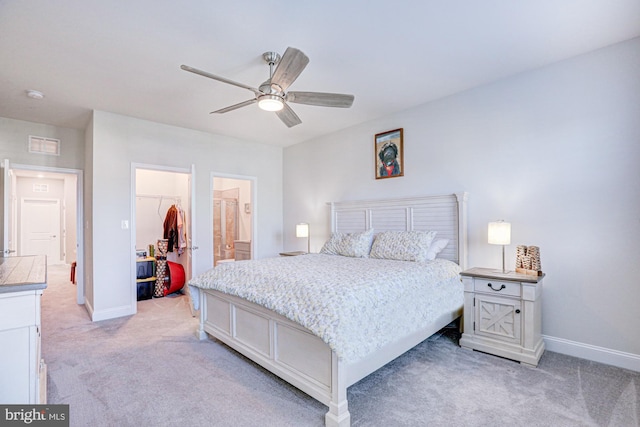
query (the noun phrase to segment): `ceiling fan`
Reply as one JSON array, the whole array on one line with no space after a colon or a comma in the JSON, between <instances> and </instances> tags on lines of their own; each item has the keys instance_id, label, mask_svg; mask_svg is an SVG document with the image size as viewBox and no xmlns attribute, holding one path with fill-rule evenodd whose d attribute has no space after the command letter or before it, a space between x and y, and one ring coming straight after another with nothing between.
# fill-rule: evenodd
<instances>
[{"instance_id":1,"label":"ceiling fan","mask_svg":"<svg viewBox=\"0 0 640 427\"><path fill-rule=\"evenodd\" d=\"M225 83L249 90L254 93L255 98L214 111L210 113L226 113L257 102L260 108L267 111L274 111L287 127L292 127L301 123L300 119L286 103L294 103L328 107L350 108L354 100L354 95L317 92L286 91L291 84L297 79L309 62L309 58L302 52L296 48L288 47L282 57L277 52L266 52L261 56L270 67L269 78L257 88L240 83L185 65L181 65L181 69L187 71Z\"/></svg>"}]
</instances>

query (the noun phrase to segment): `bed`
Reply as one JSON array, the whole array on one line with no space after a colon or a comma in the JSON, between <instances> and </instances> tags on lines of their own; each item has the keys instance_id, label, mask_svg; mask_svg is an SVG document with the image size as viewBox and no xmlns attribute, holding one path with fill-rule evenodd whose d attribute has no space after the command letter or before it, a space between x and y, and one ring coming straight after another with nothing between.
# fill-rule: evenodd
<instances>
[{"instance_id":1,"label":"bed","mask_svg":"<svg viewBox=\"0 0 640 427\"><path fill-rule=\"evenodd\" d=\"M432 231L430 243L446 238L448 244L433 261L415 262L352 256L335 256L329 241L319 254L226 263L192 279L189 284L200 312L200 323L196 334L199 339L214 337L329 407L325 420L326 426L349 427L350 421L347 399L347 388L404 353L461 316L463 300L458 274L466 265L467 252L466 233L466 192L451 195L381 200L330 203L332 236L363 236L376 232L367 251L382 253L375 241L382 235L425 235ZM434 276L433 284L428 291L422 274ZM402 321L393 319L399 312L405 317ZM306 304L311 304L312 309L299 309ZM382 275L384 280L375 280Z\"/></svg>"}]
</instances>

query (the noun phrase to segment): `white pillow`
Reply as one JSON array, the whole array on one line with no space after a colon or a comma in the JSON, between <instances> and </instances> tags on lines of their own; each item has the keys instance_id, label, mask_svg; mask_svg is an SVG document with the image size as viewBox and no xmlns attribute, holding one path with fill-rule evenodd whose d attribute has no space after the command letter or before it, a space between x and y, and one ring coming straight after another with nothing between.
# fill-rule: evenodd
<instances>
[{"instance_id":1,"label":"white pillow","mask_svg":"<svg viewBox=\"0 0 640 427\"><path fill-rule=\"evenodd\" d=\"M426 260L434 260L437 256L447 245L449 241L448 239L438 239L434 241L433 241L428 250L426 256Z\"/></svg>"},{"instance_id":2,"label":"white pillow","mask_svg":"<svg viewBox=\"0 0 640 427\"><path fill-rule=\"evenodd\" d=\"M370 229L364 232L346 233L333 233L330 239L325 243L320 251L323 254L338 255L365 258L369 256L369 254L374 235L374 229Z\"/></svg>"},{"instance_id":3,"label":"white pillow","mask_svg":"<svg viewBox=\"0 0 640 427\"><path fill-rule=\"evenodd\" d=\"M408 261L425 261L427 256L427 252L431 244L437 233L436 231L388 231L379 233L376 237L372 246L370 256L371 258L386 259Z\"/></svg>"}]
</instances>

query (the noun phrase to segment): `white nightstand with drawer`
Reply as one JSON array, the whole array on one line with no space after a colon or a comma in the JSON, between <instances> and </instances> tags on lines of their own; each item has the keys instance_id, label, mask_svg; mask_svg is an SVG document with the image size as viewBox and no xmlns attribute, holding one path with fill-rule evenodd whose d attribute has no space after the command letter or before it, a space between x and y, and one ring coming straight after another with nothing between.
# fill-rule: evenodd
<instances>
[{"instance_id":1,"label":"white nightstand with drawer","mask_svg":"<svg viewBox=\"0 0 640 427\"><path fill-rule=\"evenodd\" d=\"M514 273L503 273L490 269L476 267L461 273L465 293L464 312L464 332L460 340L461 347L480 351L515 360L536 367L544 351L544 342L541 335L541 307L542 287L544 275L532 276Z\"/></svg>"}]
</instances>

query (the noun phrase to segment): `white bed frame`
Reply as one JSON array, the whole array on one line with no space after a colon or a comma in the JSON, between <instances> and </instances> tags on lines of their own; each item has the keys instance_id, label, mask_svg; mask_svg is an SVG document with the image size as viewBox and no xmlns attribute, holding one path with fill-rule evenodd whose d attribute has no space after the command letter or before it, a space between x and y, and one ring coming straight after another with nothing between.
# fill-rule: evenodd
<instances>
[{"instance_id":1,"label":"white bed frame","mask_svg":"<svg viewBox=\"0 0 640 427\"><path fill-rule=\"evenodd\" d=\"M462 315L462 306L452 312L443 313L432 325L409 336L399 337L397 341L354 363L348 364L340 360L322 340L303 327L270 310L240 298L212 290L199 289L201 305L200 310L200 324L197 334L199 339L206 339L209 335L219 340L329 407L325 420L326 426L349 427L350 421L347 400L347 388L412 348ZM449 238L449 244L439 256L456 262L465 270L467 258L466 205L467 193L457 193L452 195L382 200L331 203L331 219L332 231L345 232L363 231L373 227L376 232L390 230L438 230L437 238Z\"/></svg>"}]
</instances>

